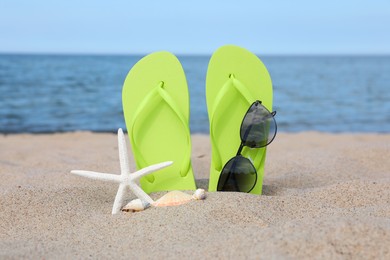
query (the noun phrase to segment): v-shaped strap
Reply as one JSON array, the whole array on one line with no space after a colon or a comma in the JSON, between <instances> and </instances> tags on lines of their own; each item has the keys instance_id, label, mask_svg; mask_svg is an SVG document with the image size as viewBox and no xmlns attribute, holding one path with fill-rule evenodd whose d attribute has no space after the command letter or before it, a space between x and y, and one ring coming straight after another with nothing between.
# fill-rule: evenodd
<instances>
[{"instance_id":1,"label":"v-shaped strap","mask_svg":"<svg viewBox=\"0 0 390 260\"><path fill-rule=\"evenodd\" d=\"M210 137L213 147L216 147L215 140L215 131L216 127L214 118L216 114L224 113L220 106L221 102L229 102L231 101L224 100L227 95L230 91L237 91L243 99L247 102L248 106L254 101L253 95L250 92L239 80L235 78L234 74L230 74L228 79L218 93L214 101L213 106L211 110L210 129ZM215 159L214 162L214 166L217 171L222 171L222 161L219 150L215 149L215 153L213 155ZM232 99L231 102L235 102Z\"/></svg>"},{"instance_id":2,"label":"v-shaped strap","mask_svg":"<svg viewBox=\"0 0 390 260\"><path fill-rule=\"evenodd\" d=\"M138 165L142 165L142 168L153 163L148 163L142 154L137 147L138 147L137 143L134 138L134 132L135 127L142 114L142 117L146 117L155 107L160 101L164 101L171 109L174 114L179 120L186 134L186 141L189 145L187 146L189 147L185 152L184 156L184 160L180 169L180 174L183 178L187 175L190 167L190 158L191 148L190 141L191 143L187 120L185 118L176 102L174 100L164 88L164 82L162 81L147 94L138 107L130 123L129 136L133 145L133 149L137 152L137 157ZM146 178L149 182L153 182L154 178L150 175L146 176Z\"/></svg>"}]
</instances>

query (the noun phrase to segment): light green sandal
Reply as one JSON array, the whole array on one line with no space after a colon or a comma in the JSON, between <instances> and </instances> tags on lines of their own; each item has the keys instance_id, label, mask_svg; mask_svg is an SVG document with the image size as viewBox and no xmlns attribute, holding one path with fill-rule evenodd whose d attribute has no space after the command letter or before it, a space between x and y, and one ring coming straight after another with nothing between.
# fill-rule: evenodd
<instances>
[{"instance_id":1,"label":"light green sandal","mask_svg":"<svg viewBox=\"0 0 390 260\"><path fill-rule=\"evenodd\" d=\"M127 129L137 169L141 169L150 165L167 161L174 161L173 165L153 174L141 178L140 182L144 191L148 193L157 191L180 190L195 190L196 186L191 163L191 138L189 130L189 98L187 84L183 69L177 58L169 52L156 52L143 58L135 64L128 74L124 83L122 94L123 108Z\"/></svg>"},{"instance_id":2,"label":"light green sandal","mask_svg":"<svg viewBox=\"0 0 390 260\"><path fill-rule=\"evenodd\" d=\"M245 49L231 45L220 47L212 56L209 63L206 80L206 94L208 113L210 125L210 136L212 148L212 155L210 171L209 191L216 191L219 177L222 169L228 160L234 157L241 142L240 137L240 128L242 120L250 105L256 100L260 100L267 109L272 111L272 84L270 76L266 68L257 56ZM262 183L264 172L264 166L266 154L266 148L252 149L245 147L242 152L243 156L250 159L255 167L258 175L256 186L252 189L250 193L257 194L261 194L262 190Z\"/></svg>"}]
</instances>

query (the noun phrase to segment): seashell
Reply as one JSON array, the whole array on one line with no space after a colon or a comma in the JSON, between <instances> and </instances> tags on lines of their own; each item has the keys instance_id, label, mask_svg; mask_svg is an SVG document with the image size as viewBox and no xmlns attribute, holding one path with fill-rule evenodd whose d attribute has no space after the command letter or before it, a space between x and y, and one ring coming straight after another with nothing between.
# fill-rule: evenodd
<instances>
[{"instance_id":1,"label":"seashell","mask_svg":"<svg viewBox=\"0 0 390 260\"><path fill-rule=\"evenodd\" d=\"M175 190L176 191L171 191L167 193L159 199L152 204L153 206L157 207L174 206L184 204L189 202L194 199L193 198L192 195L179 191Z\"/></svg>"},{"instance_id":2,"label":"seashell","mask_svg":"<svg viewBox=\"0 0 390 260\"><path fill-rule=\"evenodd\" d=\"M126 205L122 208L122 211L131 212L143 211L144 210L149 207L150 207L150 203L147 202L139 199L135 199L131 201Z\"/></svg>"},{"instance_id":3,"label":"seashell","mask_svg":"<svg viewBox=\"0 0 390 260\"><path fill-rule=\"evenodd\" d=\"M204 189L197 189L194 193L192 197L194 198L192 199L199 200L204 200L206 198L206 194Z\"/></svg>"}]
</instances>

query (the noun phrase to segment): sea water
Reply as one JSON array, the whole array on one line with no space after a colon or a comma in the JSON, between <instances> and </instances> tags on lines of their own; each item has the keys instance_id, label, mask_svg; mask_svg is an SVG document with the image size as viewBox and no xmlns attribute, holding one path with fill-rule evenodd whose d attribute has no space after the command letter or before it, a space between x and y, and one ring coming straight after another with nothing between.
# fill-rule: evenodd
<instances>
[{"instance_id":1,"label":"sea water","mask_svg":"<svg viewBox=\"0 0 390 260\"><path fill-rule=\"evenodd\" d=\"M0 58L0 133L18 133L22 132L43 133L83 130L102 132L115 132L119 127L125 128L121 99L121 94L123 82L129 70L143 56L65 55L24 55L2 54ZM259 56L269 70L273 82L274 92L274 108L277 112L278 131L286 132L309 131L338 132L367 132L390 133L390 56ZM205 95L205 81L209 56L179 56L187 77L190 99L190 127L192 133L208 133L209 129Z\"/></svg>"}]
</instances>

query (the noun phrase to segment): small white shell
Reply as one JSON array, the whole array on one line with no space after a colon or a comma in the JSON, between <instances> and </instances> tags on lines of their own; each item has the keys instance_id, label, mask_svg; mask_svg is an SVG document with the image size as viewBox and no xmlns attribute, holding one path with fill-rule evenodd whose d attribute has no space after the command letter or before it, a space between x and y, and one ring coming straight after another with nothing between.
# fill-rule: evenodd
<instances>
[{"instance_id":1,"label":"small white shell","mask_svg":"<svg viewBox=\"0 0 390 260\"><path fill-rule=\"evenodd\" d=\"M192 199L199 200L204 200L206 198L206 194L204 189L197 189L194 193L192 197L194 198Z\"/></svg>"},{"instance_id":2,"label":"small white shell","mask_svg":"<svg viewBox=\"0 0 390 260\"><path fill-rule=\"evenodd\" d=\"M122 211L131 212L143 211L144 210L150 206L150 203L147 202L139 199L135 199L131 201L126 205L122 208Z\"/></svg>"}]
</instances>

